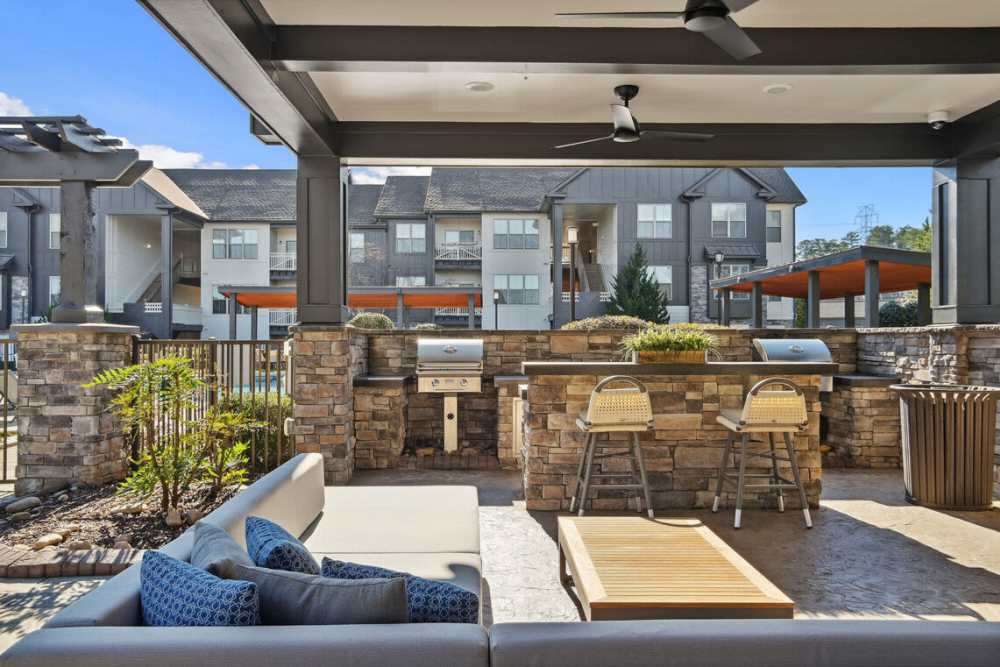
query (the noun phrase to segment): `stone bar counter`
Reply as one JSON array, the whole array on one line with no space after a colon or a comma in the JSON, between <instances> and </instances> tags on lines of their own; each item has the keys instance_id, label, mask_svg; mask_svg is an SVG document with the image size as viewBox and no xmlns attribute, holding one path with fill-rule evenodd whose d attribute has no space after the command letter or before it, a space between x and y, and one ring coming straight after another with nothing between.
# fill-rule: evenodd
<instances>
[{"instance_id":1,"label":"stone bar counter","mask_svg":"<svg viewBox=\"0 0 1000 667\"><path fill-rule=\"evenodd\" d=\"M574 423L587 406L592 390L599 381L611 375L631 375L642 381L649 390L655 420L654 429L640 435L655 509L686 509L711 507L717 471L729 432L715 421L721 409L741 409L747 390L762 378L779 377L791 380L805 391L810 418L807 433L794 437L798 458L810 505L818 503L821 490L820 417L819 385L821 376L837 373L837 363L722 362L699 364L652 364L565 362L524 362L521 370L527 381L521 448L526 502L529 510L568 510L585 436ZM634 493L597 488L586 508L597 511L635 509ZM747 488L744 506L774 506L775 497ZM603 472L628 472L628 459L621 456L602 460ZM728 485L723 499L731 506L736 491ZM785 492L786 506L797 507L797 495ZM766 440L752 441L751 450L767 448ZM748 470L762 472L759 461L749 461ZM600 435L624 442L629 434Z\"/></svg>"}]
</instances>

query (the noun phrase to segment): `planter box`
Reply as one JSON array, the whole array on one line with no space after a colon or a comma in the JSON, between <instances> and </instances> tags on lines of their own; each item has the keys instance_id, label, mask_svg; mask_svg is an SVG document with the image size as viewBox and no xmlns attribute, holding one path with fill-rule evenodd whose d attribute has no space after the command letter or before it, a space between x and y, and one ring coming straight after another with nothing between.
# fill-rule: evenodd
<instances>
[{"instance_id":1,"label":"planter box","mask_svg":"<svg viewBox=\"0 0 1000 667\"><path fill-rule=\"evenodd\" d=\"M633 353L633 360L640 364L662 364L677 363L681 364L702 363L706 363L706 353L703 349L694 351L641 351Z\"/></svg>"}]
</instances>

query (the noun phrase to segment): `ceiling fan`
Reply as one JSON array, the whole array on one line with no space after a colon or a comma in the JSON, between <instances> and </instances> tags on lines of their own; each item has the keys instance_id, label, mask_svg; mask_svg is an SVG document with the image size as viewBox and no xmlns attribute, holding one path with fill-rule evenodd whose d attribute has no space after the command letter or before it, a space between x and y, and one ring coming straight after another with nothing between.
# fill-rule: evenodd
<instances>
[{"instance_id":1,"label":"ceiling fan","mask_svg":"<svg viewBox=\"0 0 1000 667\"><path fill-rule=\"evenodd\" d=\"M687 0L684 11L662 12L601 12L595 13L575 12L557 13L557 16L571 18L644 19L683 19L685 29L702 34L738 61L761 53L760 49L730 16L757 2L759 0Z\"/></svg>"},{"instance_id":2,"label":"ceiling fan","mask_svg":"<svg viewBox=\"0 0 1000 667\"><path fill-rule=\"evenodd\" d=\"M610 140L620 143L633 143L648 135L655 135L659 137L684 141L707 141L715 138L715 135L698 133L654 130L643 130L629 108L629 101L637 96L640 87L634 85L621 85L614 88L615 93L623 102L610 105L612 110L614 130L608 135L556 146L557 150L591 143Z\"/></svg>"}]
</instances>

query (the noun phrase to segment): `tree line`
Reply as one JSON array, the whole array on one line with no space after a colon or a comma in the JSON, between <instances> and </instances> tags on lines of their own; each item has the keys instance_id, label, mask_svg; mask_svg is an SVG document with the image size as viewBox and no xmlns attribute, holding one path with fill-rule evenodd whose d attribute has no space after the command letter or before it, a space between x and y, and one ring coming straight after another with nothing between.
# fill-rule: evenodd
<instances>
[{"instance_id":1,"label":"tree line","mask_svg":"<svg viewBox=\"0 0 1000 667\"><path fill-rule=\"evenodd\" d=\"M930 252L932 243L932 230L929 218L925 218L922 224L918 226L906 225L896 229L889 225L878 225L871 228L863 243L867 245ZM843 251L862 244L861 233L852 230L839 239L804 239L796 245L796 257L799 261Z\"/></svg>"}]
</instances>

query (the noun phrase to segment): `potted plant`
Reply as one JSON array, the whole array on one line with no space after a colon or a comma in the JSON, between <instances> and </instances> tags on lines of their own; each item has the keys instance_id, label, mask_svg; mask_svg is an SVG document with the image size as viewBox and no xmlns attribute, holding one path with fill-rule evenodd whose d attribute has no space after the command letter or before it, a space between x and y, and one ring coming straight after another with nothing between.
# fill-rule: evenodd
<instances>
[{"instance_id":1,"label":"potted plant","mask_svg":"<svg viewBox=\"0 0 1000 667\"><path fill-rule=\"evenodd\" d=\"M716 338L702 327L695 324L654 326L626 338L623 342L624 349L631 354L632 361L641 364L666 363L706 363L706 352L716 346Z\"/></svg>"}]
</instances>

